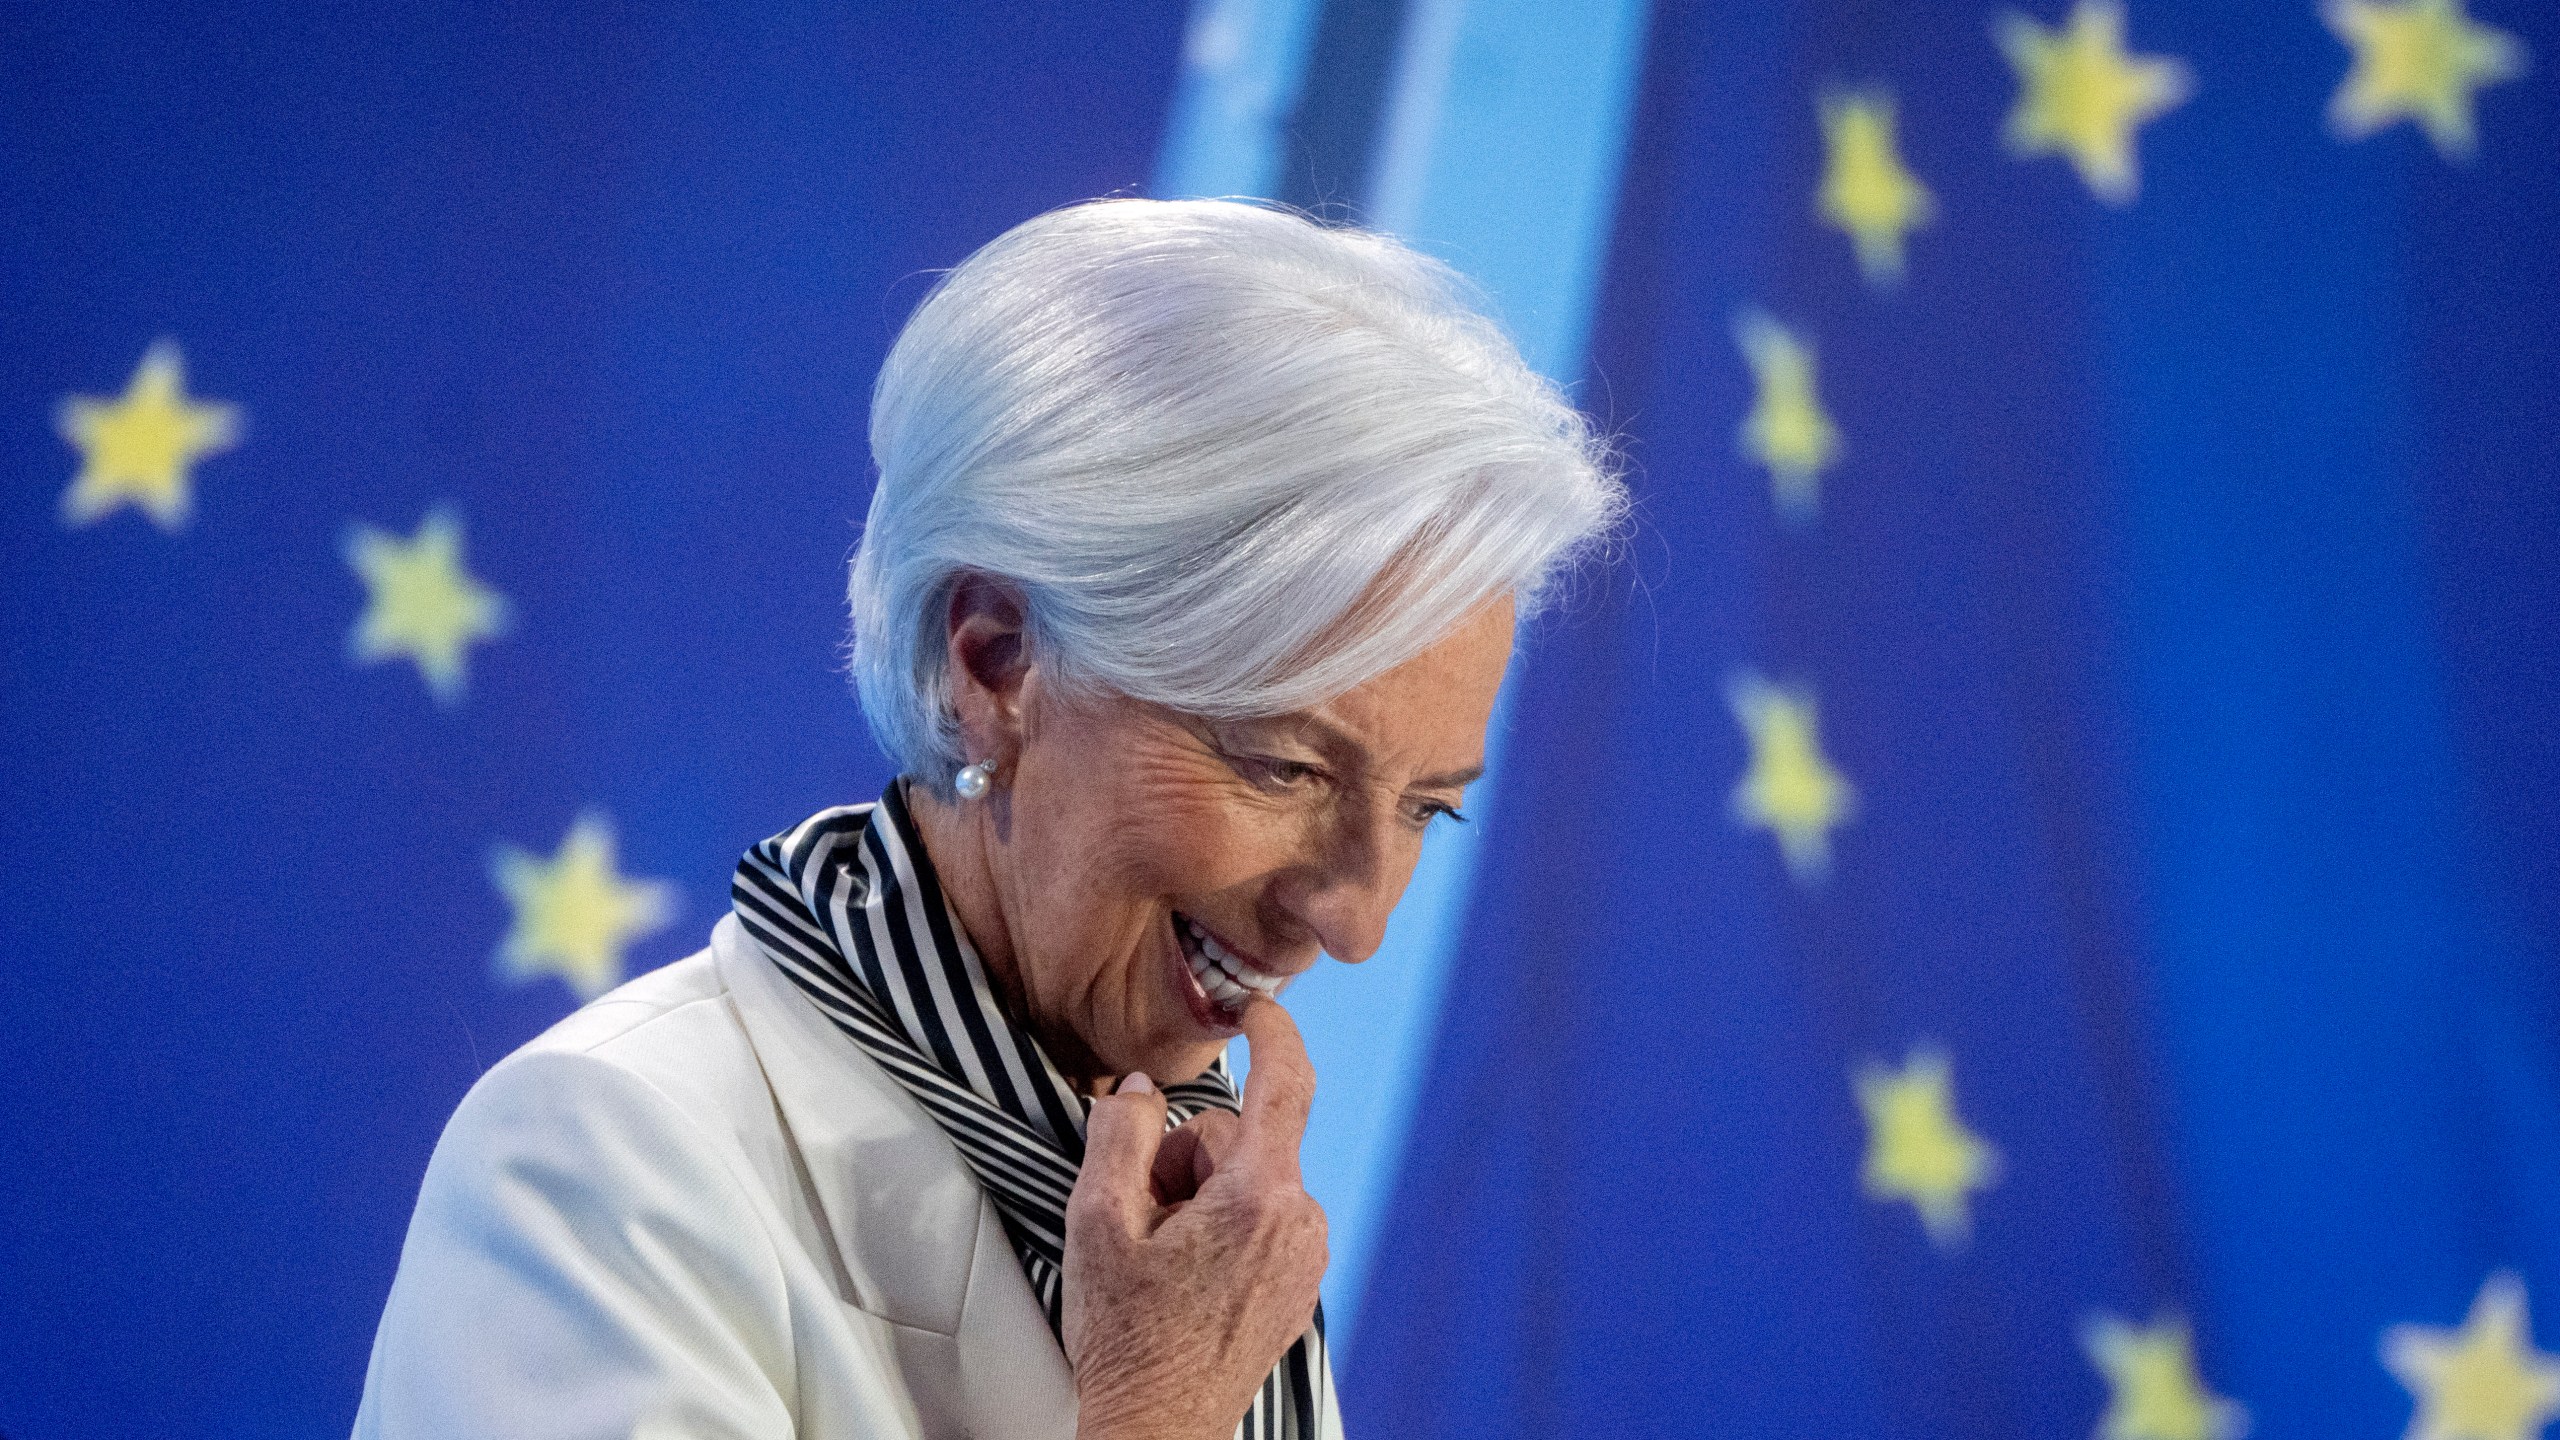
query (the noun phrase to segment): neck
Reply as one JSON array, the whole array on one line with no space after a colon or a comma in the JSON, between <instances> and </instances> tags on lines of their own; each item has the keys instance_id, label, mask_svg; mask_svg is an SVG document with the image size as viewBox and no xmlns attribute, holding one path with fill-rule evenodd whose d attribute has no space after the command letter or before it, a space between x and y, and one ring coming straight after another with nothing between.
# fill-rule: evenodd
<instances>
[{"instance_id":1,"label":"neck","mask_svg":"<svg viewBox=\"0 0 2560 1440\"><path fill-rule=\"evenodd\" d=\"M1035 1037L1061 1073L1087 1095L1107 1095L1116 1077L1107 1075L1080 1038L1064 1027L1045 1023L1034 1005L1009 920L1002 866L1010 830L1008 798L1002 790L976 801L945 801L925 787L903 780L898 782L940 887L967 939L977 953L1006 1018Z\"/></svg>"}]
</instances>

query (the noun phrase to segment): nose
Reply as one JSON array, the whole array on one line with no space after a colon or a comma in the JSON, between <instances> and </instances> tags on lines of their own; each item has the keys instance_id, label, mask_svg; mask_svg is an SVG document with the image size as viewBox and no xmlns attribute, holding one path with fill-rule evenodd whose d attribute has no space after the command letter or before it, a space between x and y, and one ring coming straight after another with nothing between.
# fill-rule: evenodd
<instances>
[{"instance_id":1,"label":"nose","mask_svg":"<svg viewBox=\"0 0 2560 1440\"><path fill-rule=\"evenodd\" d=\"M1350 964L1365 961L1380 948L1389 918L1407 886L1419 854L1420 836L1401 819L1391 798L1380 804L1341 804L1325 822L1312 828L1308 855L1282 875L1275 897L1296 928L1312 934L1325 953Z\"/></svg>"}]
</instances>

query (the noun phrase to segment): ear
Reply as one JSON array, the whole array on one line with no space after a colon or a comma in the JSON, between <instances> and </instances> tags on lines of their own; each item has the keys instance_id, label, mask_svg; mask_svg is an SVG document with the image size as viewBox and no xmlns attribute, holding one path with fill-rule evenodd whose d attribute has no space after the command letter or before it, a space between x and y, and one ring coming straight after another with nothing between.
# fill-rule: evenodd
<instances>
[{"instance_id":1,"label":"ear","mask_svg":"<svg viewBox=\"0 0 2560 1440\"><path fill-rule=\"evenodd\" d=\"M988 760L1007 770L1019 751L1023 734L1023 704L1031 667L1027 630L1027 609L1019 592L1006 583L983 575L962 575L951 592L947 618L947 662L951 702L971 760Z\"/></svg>"}]
</instances>

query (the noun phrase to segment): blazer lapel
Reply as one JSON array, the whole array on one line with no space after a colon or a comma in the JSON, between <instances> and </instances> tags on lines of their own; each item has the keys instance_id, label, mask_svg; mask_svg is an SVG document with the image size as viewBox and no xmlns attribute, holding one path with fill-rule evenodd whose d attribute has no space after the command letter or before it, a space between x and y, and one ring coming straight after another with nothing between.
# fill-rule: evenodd
<instances>
[{"instance_id":1,"label":"blazer lapel","mask_svg":"<svg viewBox=\"0 0 2560 1440\"><path fill-rule=\"evenodd\" d=\"M1074 1380L993 1206L944 1132L891 1076L842 1036L745 935L733 914L720 919L711 936L716 968L732 997L798 1156L847 1303L898 1325L950 1338L952 1346L916 1347L914 1354L947 1353L954 1374L913 1377L961 1407L964 1433L983 1436L1071 1437L1075 1421Z\"/></svg>"}]
</instances>

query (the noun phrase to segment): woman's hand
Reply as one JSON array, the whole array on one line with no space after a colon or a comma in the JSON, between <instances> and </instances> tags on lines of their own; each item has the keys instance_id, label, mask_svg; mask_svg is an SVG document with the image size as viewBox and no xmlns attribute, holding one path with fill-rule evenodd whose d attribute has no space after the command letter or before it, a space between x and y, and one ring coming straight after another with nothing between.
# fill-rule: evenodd
<instances>
[{"instance_id":1,"label":"woman's hand","mask_svg":"<svg viewBox=\"0 0 2560 1440\"><path fill-rule=\"evenodd\" d=\"M1325 1216L1301 1184L1298 1153L1315 1084L1297 1028L1277 1003L1257 998L1243 1021L1251 1060L1239 1121L1213 1110L1167 1135L1164 1098L1141 1076L1130 1077L1116 1094L1096 1101L1088 1121L1085 1159L1067 1209L1063 1310L1064 1343L1077 1380L1080 1440L1227 1440L1265 1376L1310 1322L1327 1258Z\"/></svg>"}]
</instances>

